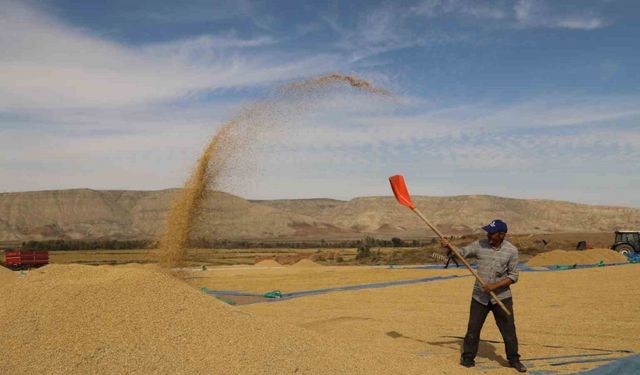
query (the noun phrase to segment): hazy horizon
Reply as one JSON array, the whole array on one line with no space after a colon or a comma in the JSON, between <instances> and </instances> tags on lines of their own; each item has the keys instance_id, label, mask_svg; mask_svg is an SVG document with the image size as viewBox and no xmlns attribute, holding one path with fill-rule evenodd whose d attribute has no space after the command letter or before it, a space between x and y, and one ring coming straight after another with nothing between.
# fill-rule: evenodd
<instances>
[{"instance_id":1,"label":"hazy horizon","mask_svg":"<svg viewBox=\"0 0 640 375\"><path fill-rule=\"evenodd\" d=\"M542 197L524 197L484 194L472 194L430 195L410 192L412 197L425 197L440 198L455 197L478 196L484 196L497 198L510 199L553 201L575 203L580 204L629 208L640 208L640 207L626 206L610 204L597 204L586 202L582 202L575 200L565 200L553 199ZM295 197L286 196L270 198L257 198L243 195L223 190L214 189L214 191L233 195L246 200L253 201L288 200L305 200L324 199L340 201L348 201L360 198L393 198L393 193L376 195L370 195L354 196L342 198L337 198L328 196L306 197ZM182 189L182 186L171 187L155 189L98 189L78 187L73 188L57 189L23 190L25 191L6 191L0 192L0 194L10 194L29 193L55 191L80 190L107 191L125 191L148 192L153 192L177 189Z\"/></svg>"}]
</instances>

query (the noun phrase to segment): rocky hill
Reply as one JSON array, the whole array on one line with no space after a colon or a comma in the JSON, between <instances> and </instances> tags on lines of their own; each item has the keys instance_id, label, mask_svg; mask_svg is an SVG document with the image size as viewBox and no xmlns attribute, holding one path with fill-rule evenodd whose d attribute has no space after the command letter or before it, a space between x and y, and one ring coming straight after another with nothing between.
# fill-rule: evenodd
<instances>
[{"instance_id":1,"label":"rocky hill","mask_svg":"<svg viewBox=\"0 0 640 375\"><path fill-rule=\"evenodd\" d=\"M397 236L405 239L426 237L431 235L411 212L396 203L394 197L365 197L344 201L329 199L309 199L258 201L245 199L222 192L210 192L194 233L200 237L223 239L332 239L359 238L366 234L372 234L380 238ZM154 239L162 232L165 218L178 189L155 191L101 191L84 189L0 194L0 241L58 239ZM461 234L479 231L480 226L494 218L501 218L509 223L512 233L575 232L599 232L625 228L640 228L640 209L587 205L560 201L515 199L489 196L414 197L415 204L447 234Z\"/></svg>"}]
</instances>

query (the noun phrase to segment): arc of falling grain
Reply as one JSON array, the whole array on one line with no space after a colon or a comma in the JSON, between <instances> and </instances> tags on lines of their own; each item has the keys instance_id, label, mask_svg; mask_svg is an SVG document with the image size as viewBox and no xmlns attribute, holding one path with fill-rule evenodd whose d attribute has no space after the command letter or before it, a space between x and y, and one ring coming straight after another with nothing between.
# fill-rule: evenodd
<instances>
[{"instance_id":1,"label":"arc of falling grain","mask_svg":"<svg viewBox=\"0 0 640 375\"><path fill-rule=\"evenodd\" d=\"M164 232L160 241L161 256L160 263L166 267L174 267L182 264L186 254L186 250L194 222L211 185L219 176L227 171L232 154L229 150L228 144L241 143L242 134L237 134L238 126L244 121L249 121L269 110L269 99L252 104L220 129L213 137L198 160L192 173L179 194L174 200L166 221ZM339 84L346 84L354 88L370 94L386 96L392 96L389 91L374 86L368 82L357 77L345 75L338 73L334 73L323 76L286 85L276 91L275 99L281 100L291 96L298 97L311 94ZM301 112L308 107L303 105L296 109Z\"/></svg>"}]
</instances>

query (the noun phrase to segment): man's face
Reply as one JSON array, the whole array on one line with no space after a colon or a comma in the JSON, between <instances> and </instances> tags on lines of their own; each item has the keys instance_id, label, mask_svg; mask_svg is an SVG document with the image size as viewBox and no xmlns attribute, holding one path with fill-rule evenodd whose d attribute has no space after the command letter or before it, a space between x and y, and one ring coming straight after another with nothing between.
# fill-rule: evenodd
<instances>
[{"instance_id":1,"label":"man's face","mask_svg":"<svg viewBox=\"0 0 640 375\"><path fill-rule=\"evenodd\" d=\"M502 232L497 232L493 233L487 233L487 238L492 247L496 247L500 246L504 240L506 235L506 233Z\"/></svg>"}]
</instances>

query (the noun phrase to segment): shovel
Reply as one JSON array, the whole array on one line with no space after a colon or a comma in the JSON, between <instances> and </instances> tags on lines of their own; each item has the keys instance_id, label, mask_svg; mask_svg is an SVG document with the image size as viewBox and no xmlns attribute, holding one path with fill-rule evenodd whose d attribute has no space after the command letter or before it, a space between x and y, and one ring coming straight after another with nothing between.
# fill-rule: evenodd
<instances>
[{"instance_id":1,"label":"shovel","mask_svg":"<svg viewBox=\"0 0 640 375\"><path fill-rule=\"evenodd\" d=\"M401 204L409 208L420 217L431 230L441 239L445 239L444 235L419 211L412 202L411 198L402 175L395 175L390 177L389 178L390 184L397 201ZM486 284L460 253L458 248L449 242L447 246L462 262L484 288ZM504 311L509 317L511 314L507 307L500 301L494 292L490 291L489 293L491 296Z\"/></svg>"}]
</instances>

